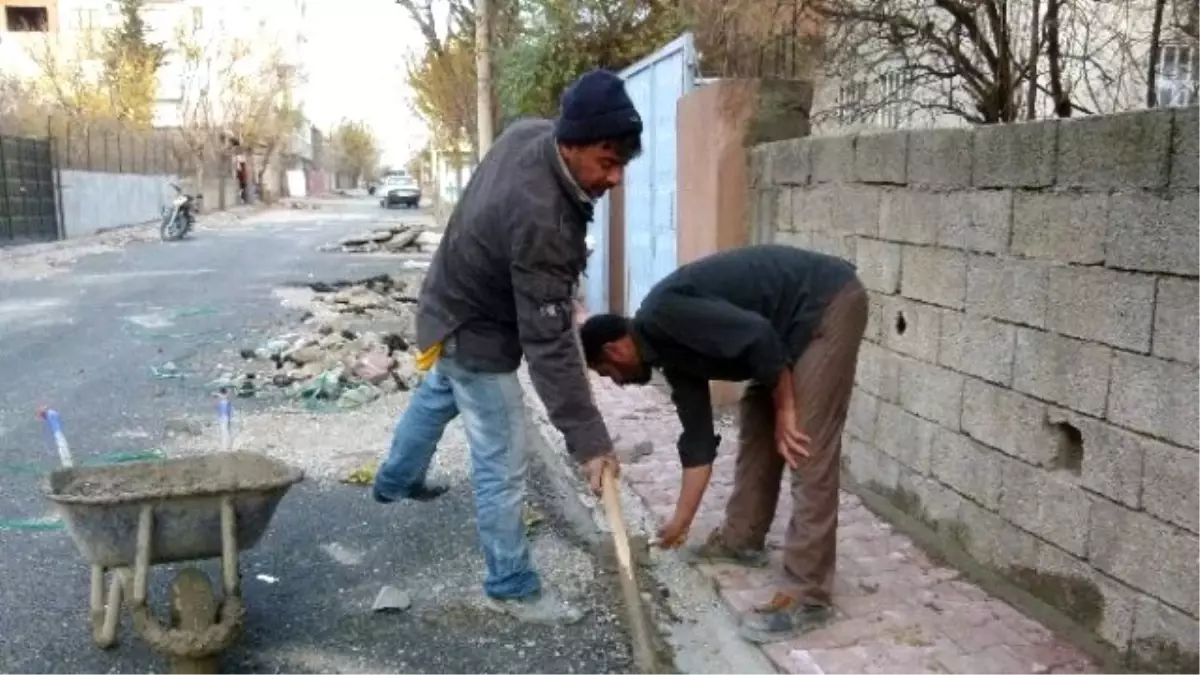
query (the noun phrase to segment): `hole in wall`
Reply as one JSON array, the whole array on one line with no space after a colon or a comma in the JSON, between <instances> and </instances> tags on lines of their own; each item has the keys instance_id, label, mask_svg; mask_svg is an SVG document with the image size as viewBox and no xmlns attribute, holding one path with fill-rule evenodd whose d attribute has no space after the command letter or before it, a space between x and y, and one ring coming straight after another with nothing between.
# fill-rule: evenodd
<instances>
[{"instance_id":1,"label":"hole in wall","mask_svg":"<svg viewBox=\"0 0 1200 675\"><path fill-rule=\"evenodd\" d=\"M1055 468L1077 476L1081 473L1084 451L1082 434L1079 429L1067 422L1061 422L1051 424L1057 435L1057 451Z\"/></svg>"},{"instance_id":2,"label":"hole in wall","mask_svg":"<svg viewBox=\"0 0 1200 675\"><path fill-rule=\"evenodd\" d=\"M895 329L898 335L902 335L906 332L908 324L903 312L898 312L895 323Z\"/></svg>"}]
</instances>

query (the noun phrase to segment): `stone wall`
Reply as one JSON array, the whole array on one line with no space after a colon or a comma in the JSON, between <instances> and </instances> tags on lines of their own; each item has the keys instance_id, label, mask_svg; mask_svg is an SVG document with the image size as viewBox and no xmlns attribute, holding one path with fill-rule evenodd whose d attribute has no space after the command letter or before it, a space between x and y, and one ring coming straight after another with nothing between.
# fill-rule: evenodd
<instances>
[{"instance_id":1,"label":"stone wall","mask_svg":"<svg viewBox=\"0 0 1200 675\"><path fill-rule=\"evenodd\" d=\"M1198 313L1197 108L1015 125L791 140L759 145L752 154L752 224L760 238L828 252L854 260L871 295L871 320L862 350L843 452L848 483L885 499L935 533L938 545L961 552L1024 588L1112 647L1134 667L1197 673Z\"/></svg>"}]
</instances>

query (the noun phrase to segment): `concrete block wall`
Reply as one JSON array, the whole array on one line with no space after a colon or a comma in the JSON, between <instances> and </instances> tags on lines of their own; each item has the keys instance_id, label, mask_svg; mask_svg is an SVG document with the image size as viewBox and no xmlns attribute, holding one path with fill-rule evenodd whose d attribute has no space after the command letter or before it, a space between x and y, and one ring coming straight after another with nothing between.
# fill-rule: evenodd
<instances>
[{"instance_id":1,"label":"concrete block wall","mask_svg":"<svg viewBox=\"0 0 1200 675\"><path fill-rule=\"evenodd\" d=\"M843 451L844 475L854 484L885 499L935 532L940 545L957 549L1041 599L1120 654L1130 667L1198 673L1198 349L1197 108L1025 124L791 140L756 146L751 155L753 228L760 239L824 251L853 260L871 294L871 319L862 349Z\"/></svg>"}]
</instances>

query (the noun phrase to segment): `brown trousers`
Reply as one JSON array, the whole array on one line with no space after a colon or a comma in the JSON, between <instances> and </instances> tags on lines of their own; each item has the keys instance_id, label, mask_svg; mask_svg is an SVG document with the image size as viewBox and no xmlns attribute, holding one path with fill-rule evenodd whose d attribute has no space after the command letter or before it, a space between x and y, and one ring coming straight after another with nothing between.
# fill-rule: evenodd
<instances>
[{"instance_id":1,"label":"brown trousers","mask_svg":"<svg viewBox=\"0 0 1200 675\"><path fill-rule=\"evenodd\" d=\"M785 537L784 571L799 584L800 601L810 604L830 604L836 560L836 537L839 497L841 440L853 387L858 353L868 317L868 296L857 278L831 298L810 344L793 368L800 429L810 437L809 454L792 476L793 511ZM740 401L739 445L732 494L728 503L722 534L726 543L739 548L762 549L776 509L785 464L774 443L774 407L771 389L762 385L750 385Z\"/></svg>"}]
</instances>

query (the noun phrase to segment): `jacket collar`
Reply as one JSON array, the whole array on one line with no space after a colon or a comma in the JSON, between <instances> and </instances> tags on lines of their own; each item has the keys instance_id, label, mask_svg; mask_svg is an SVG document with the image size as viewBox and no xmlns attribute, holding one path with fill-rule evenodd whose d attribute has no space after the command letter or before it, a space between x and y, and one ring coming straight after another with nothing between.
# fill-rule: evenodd
<instances>
[{"instance_id":1,"label":"jacket collar","mask_svg":"<svg viewBox=\"0 0 1200 675\"><path fill-rule=\"evenodd\" d=\"M594 203L570 173L559 151L553 132L547 134L543 141L543 154L558 182L571 204L578 210L583 217L585 222L590 222L593 216L594 208Z\"/></svg>"}]
</instances>

